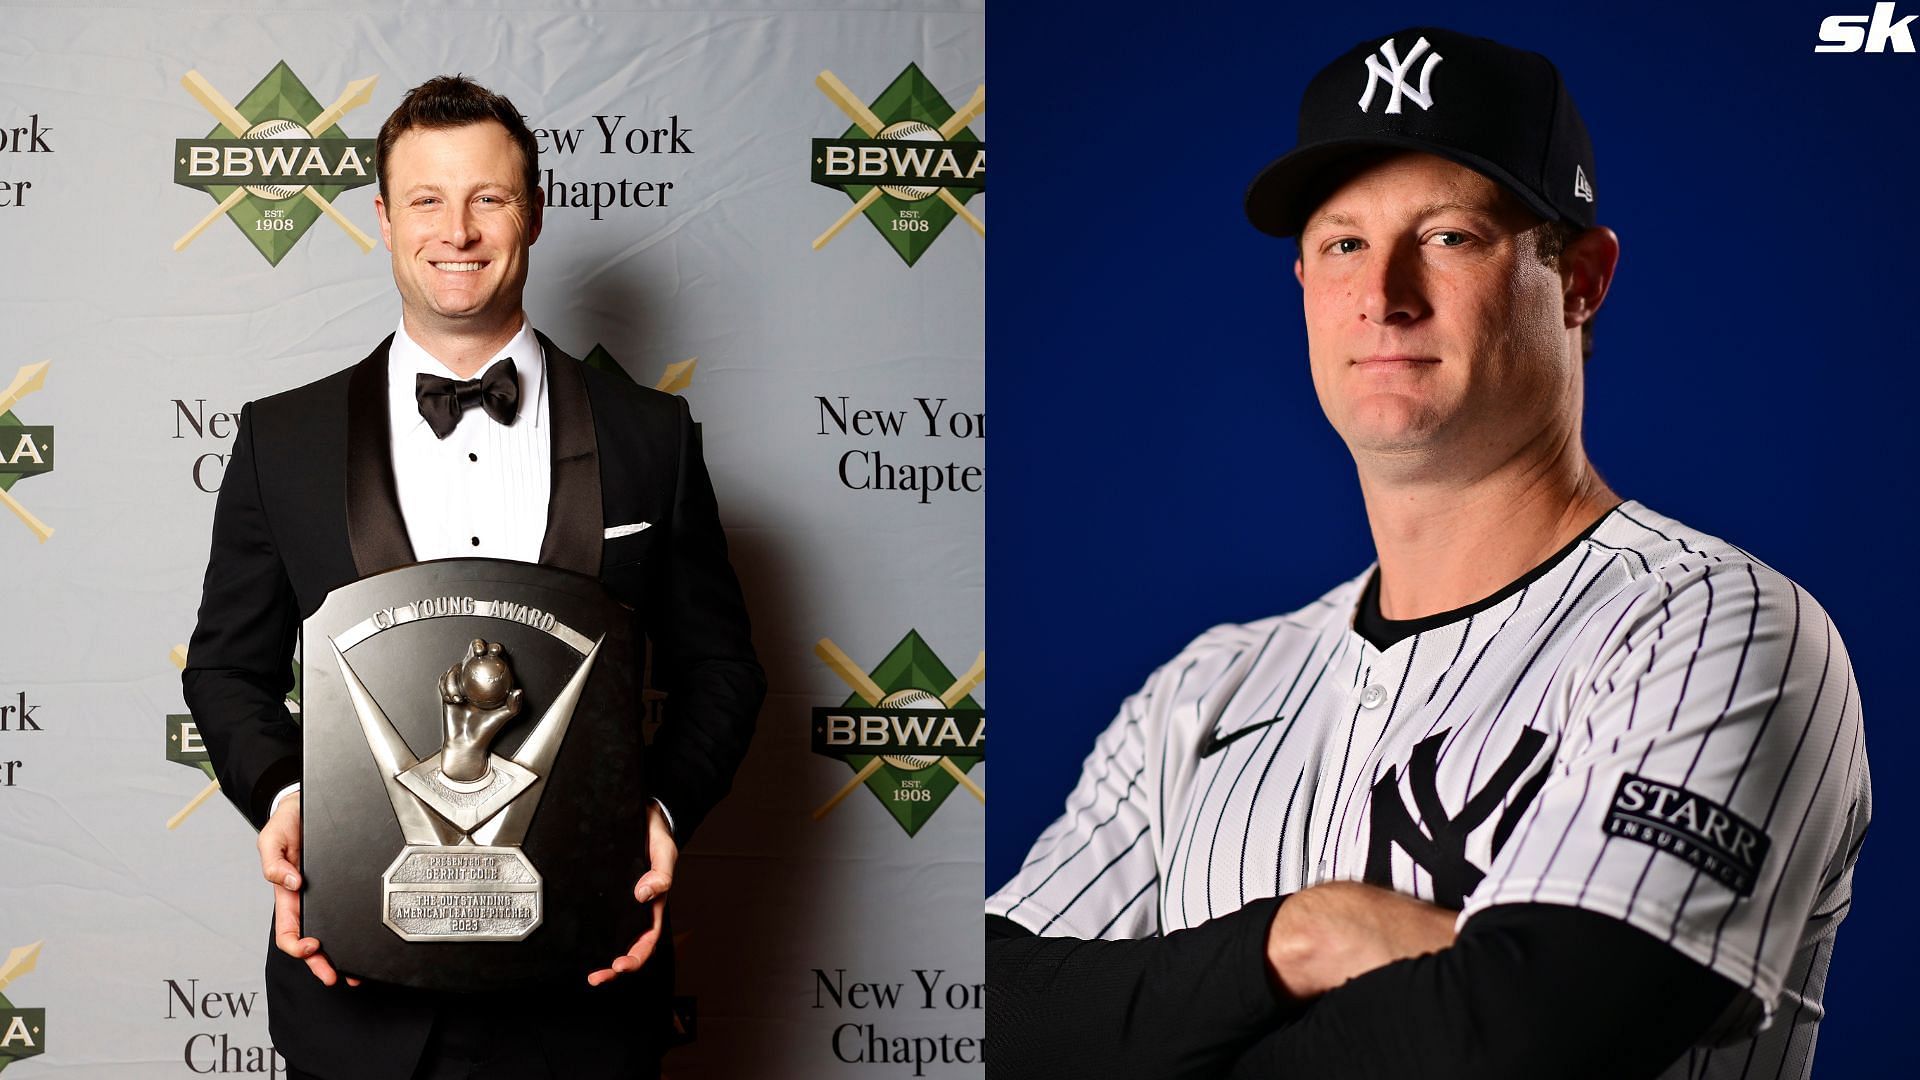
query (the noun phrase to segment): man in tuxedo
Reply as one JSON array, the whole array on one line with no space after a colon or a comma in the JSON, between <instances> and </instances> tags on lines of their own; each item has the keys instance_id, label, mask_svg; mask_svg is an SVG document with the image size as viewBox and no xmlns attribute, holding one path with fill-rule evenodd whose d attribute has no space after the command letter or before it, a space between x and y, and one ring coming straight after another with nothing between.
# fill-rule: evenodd
<instances>
[{"instance_id":1,"label":"man in tuxedo","mask_svg":"<svg viewBox=\"0 0 1920 1080\"><path fill-rule=\"evenodd\" d=\"M530 252L543 224L535 140L512 103L459 76L436 78L410 91L379 133L379 217L403 311L399 329L356 366L245 407L215 514L209 563L183 688L227 796L258 829L262 870L276 897L267 982L271 1034L295 1077L653 1077L667 1036L671 969L663 909L680 846L725 791L746 749L765 688L694 427L684 401L588 369L529 326L521 305ZM455 555L518 559L592 574L634 611L653 648L653 685L670 693L669 715L648 753L649 869L634 885L635 902L651 906L651 930L572 989L518 997L426 993L361 981L335 970L318 940L300 934L301 731L284 706L297 628L336 587L396 566Z\"/></svg>"}]
</instances>

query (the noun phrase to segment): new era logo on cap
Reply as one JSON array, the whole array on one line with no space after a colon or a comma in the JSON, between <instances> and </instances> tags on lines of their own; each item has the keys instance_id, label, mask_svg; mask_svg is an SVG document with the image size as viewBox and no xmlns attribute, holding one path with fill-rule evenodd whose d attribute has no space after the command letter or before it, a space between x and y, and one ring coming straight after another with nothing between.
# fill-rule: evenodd
<instances>
[{"instance_id":1,"label":"new era logo on cap","mask_svg":"<svg viewBox=\"0 0 1920 1080\"><path fill-rule=\"evenodd\" d=\"M1379 47L1379 55L1386 57L1386 65L1381 64L1380 57L1370 54L1366 57L1367 83L1358 104L1362 112L1369 111L1377 84L1384 80L1391 86L1391 95L1384 110L1388 114L1400 114L1403 97L1410 98L1425 111L1434 105L1429 90L1434 69L1444 58L1436 51L1430 52L1430 44L1424 36L1418 39L1403 61L1397 56L1395 42L1391 38ZM1416 90L1406 82L1406 74L1423 53L1428 55L1419 75L1420 87Z\"/></svg>"},{"instance_id":2,"label":"new era logo on cap","mask_svg":"<svg viewBox=\"0 0 1920 1080\"><path fill-rule=\"evenodd\" d=\"M1557 68L1544 56L1441 27L1421 26L1363 40L1320 71L1308 85L1301 100L1296 147L1269 165L1248 189L1248 218L1261 230L1277 236L1296 236L1309 215L1364 155L1399 152L1431 153L1475 170L1515 194L1538 217L1591 228L1595 223L1595 163L1587 131Z\"/></svg>"}]
</instances>

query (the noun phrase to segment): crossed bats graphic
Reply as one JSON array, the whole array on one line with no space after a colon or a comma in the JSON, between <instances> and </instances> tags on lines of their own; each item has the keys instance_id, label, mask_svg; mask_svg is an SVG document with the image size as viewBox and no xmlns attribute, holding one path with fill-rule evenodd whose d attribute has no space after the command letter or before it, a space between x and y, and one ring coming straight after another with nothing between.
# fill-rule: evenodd
<instances>
[{"instance_id":1,"label":"crossed bats graphic","mask_svg":"<svg viewBox=\"0 0 1920 1080\"><path fill-rule=\"evenodd\" d=\"M43 942L37 941L29 945L12 948L4 962L0 962L0 990L4 990L7 985L35 969Z\"/></svg>"},{"instance_id":2,"label":"crossed bats graphic","mask_svg":"<svg viewBox=\"0 0 1920 1080\"><path fill-rule=\"evenodd\" d=\"M49 361L22 366L4 391L0 391L0 415L11 409L16 402L43 386ZM0 501L34 532L41 543L45 542L55 531L29 511L8 492L0 488Z\"/></svg>"},{"instance_id":3,"label":"crossed bats graphic","mask_svg":"<svg viewBox=\"0 0 1920 1080\"><path fill-rule=\"evenodd\" d=\"M221 788L218 780L211 781L180 810L167 820L166 828L170 830L177 829L182 822ZM187 647L183 645L176 645L170 650L169 658L176 668L184 671L187 657Z\"/></svg>"},{"instance_id":4,"label":"crossed bats graphic","mask_svg":"<svg viewBox=\"0 0 1920 1080\"><path fill-rule=\"evenodd\" d=\"M234 138L242 138L251 125L197 70L190 70L181 80L183 86ZM378 77L374 76L349 83L335 101L304 127L316 137L330 128L346 113L368 102ZM372 251L374 240L350 221L309 185L301 189L301 194L345 231L364 252ZM229 212L246 195L246 186L239 186L172 246L175 251L183 250L215 221Z\"/></svg>"},{"instance_id":5,"label":"crossed bats graphic","mask_svg":"<svg viewBox=\"0 0 1920 1080\"><path fill-rule=\"evenodd\" d=\"M886 124L830 70L822 70L814 83L869 138L877 137ZM985 109L984 85L980 85L963 106L936 129L942 141L949 141ZM876 184L811 244L814 250L820 250L843 228L866 211L883 194ZM981 236L985 235L985 225L946 188L938 188L935 194Z\"/></svg>"},{"instance_id":6,"label":"crossed bats graphic","mask_svg":"<svg viewBox=\"0 0 1920 1080\"><path fill-rule=\"evenodd\" d=\"M824 637L815 645L815 654L863 700L870 706L877 706L887 694L830 639ZM951 708L966 697L985 677L985 659L982 651L969 669L938 697L946 707ZM813 812L813 819L820 821L851 793L865 783L883 764L882 755L875 755L829 800ZM984 805L986 799L984 791L947 757L941 756L936 763Z\"/></svg>"}]
</instances>

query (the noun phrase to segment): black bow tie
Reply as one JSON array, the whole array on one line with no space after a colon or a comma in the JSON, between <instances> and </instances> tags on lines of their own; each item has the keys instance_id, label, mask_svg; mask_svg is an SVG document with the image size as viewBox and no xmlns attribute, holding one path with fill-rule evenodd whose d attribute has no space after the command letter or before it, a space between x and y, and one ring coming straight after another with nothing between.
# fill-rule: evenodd
<instances>
[{"instance_id":1,"label":"black bow tie","mask_svg":"<svg viewBox=\"0 0 1920 1080\"><path fill-rule=\"evenodd\" d=\"M518 386L514 362L507 357L493 366L484 377L461 381L424 373L416 374L416 395L418 410L439 439L444 439L454 431L464 411L477 405L483 407L489 416L502 425L512 425L517 414Z\"/></svg>"}]
</instances>

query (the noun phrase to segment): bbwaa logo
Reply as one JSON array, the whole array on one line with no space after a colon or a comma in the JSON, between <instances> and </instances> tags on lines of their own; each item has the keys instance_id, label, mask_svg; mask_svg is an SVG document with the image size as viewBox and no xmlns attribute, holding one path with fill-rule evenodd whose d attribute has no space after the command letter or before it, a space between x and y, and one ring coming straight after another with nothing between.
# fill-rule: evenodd
<instances>
[{"instance_id":1,"label":"bbwaa logo","mask_svg":"<svg viewBox=\"0 0 1920 1080\"><path fill-rule=\"evenodd\" d=\"M0 1072L21 1059L41 1055L45 1049L45 1008L17 1008L0 992ZM13 948L0 965L0 991L6 990L10 984L34 970L41 948L40 941L30 945Z\"/></svg>"},{"instance_id":2,"label":"bbwaa logo","mask_svg":"<svg viewBox=\"0 0 1920 1080\"><path fill-rule=\"evenodd\" d=\"M206 192L217 205L172 246L182 251L221 216L229 217L270 263L276 266L323 214L335 223L365 252L373 250L374 240L344 216L332 201L348 190L376 183L374 139L349 139L336 123L344 114L369 101L377 76L350 82L329 106L322 106L282 61L236 104L231 104L197 71L188 71L181 84L218 122L204 138L175 140L174 183Z\"/></svg>"},{"instance_id":3,"label":"bbwaa logo","mask_svg":"<svg viewBox=\"0 0 1920 1080\"><path fill-rule=\"evenodd\" d=\"M986 181L986 146L966 127L984 111L984 85L956 112L913 63L868 106L830 71L822 71L814 83L853 123L837 138L813 139L811 181L842 190L853 202L853 206L811 244L818 251L855 218L864 215L910 267L957 216L984 237L984 223L965 205L984 190Z\"/></svg>"},{"instance_id":4,"label":"bbwaa logo","mask_svg":"<svg viewBox=\"0 0 1920 1080\"><path fill-rule=\"evenodd\" d=\"M22 366L4 389L0 389L0 501L44 543L54 531L12 495L12 488L23 478L50 472L54 466L54 428L49 425L26 425L11 411L16 402L43 387L49 361Z\"/></svg>"},{"instance_id":5,"label":"bbwaa logo","mask_svg":"<svg viewBox=\"0 0 1920 1080\"><path fill-rule=\"evenodd\" d=\"M963 787L984 804L986 794L966 774L985 757L985 711L969 694L984 678L984 651L967 671L956 679L916 631L912 631L868 674L829 639L820 639L815 654L853 690L841 705L812 709L812 749L816 754L842 759L855 775L812 816L821 820L858 787L867 786L911 837L918 832L956 787Z\"/></svg>"},{"instance_id":6,"label":"bbwaa logo","mask_svg":"<svg viewBox=\"0 0 1920 1080\"><path fill-rule=\"evenodd\" d=\"M1894 17L1896 5L1893 1L1876 3L1872 15L1835 15L1826 17L1820 25L1820 42L1814 47L1814 52L1852 52L1883 53L1890 49L1895 52L1912 53L1916 51L1910 27L1917 16L1909 15L1896 21Z\"/></svg>"},{"instance_id":7,"label":"bbwaa logo","mask_svg":"<svg viewBox=\"0 0 1920 1080\"><path fill-rule=\"evenodd\" d=\"M1430 81L1434 68L1444 59L1436 52L1429 53L1429 42L1421 36L1403 60L1398 56L1395 42L1391 39L1381 45L1378 51L1387 61L1382 65L1379 57L1370 54L1366 57L1367 83L1358 104L1362 112L1369 112L1378 82L1387 82L1391 92L1383 114L1400 114L1403 98L1409 98L1423 110L1429 110L1433 103L1430 93ZM1412 66L1424 53L1427 57L1419 76L1419 86L1417 90L1407 83L1406 77Z\"/></svg>"},{"instance_id":8,"label":"bbwaa logo","mask_svg":"<svg viewBox=\"0 0 1920 1080\"><path fill-rule=\"evenodd\" d=\"M170 714L165 717L167 731L166 760L195 769L205 775L207 783L189 802L167 820L166 827L170 830L178 828L186 819L220 789L209 755L192 716L188 714ZM300 665L295 661L292 665L292 688L285 697L287 711L297 717L301 710ZM170 651L169 658L177 669L184 669L187 658L187 646L177 645Z\"/></svg>"}]
</instances>

